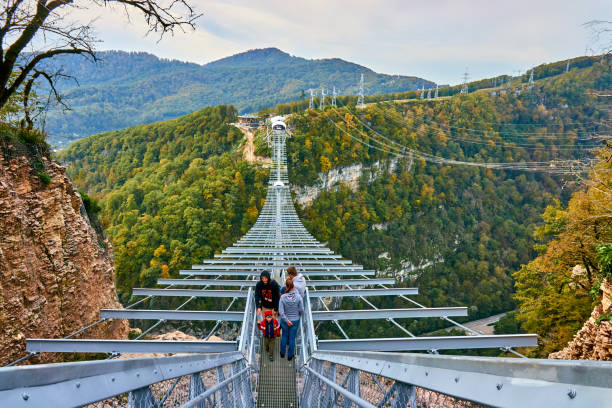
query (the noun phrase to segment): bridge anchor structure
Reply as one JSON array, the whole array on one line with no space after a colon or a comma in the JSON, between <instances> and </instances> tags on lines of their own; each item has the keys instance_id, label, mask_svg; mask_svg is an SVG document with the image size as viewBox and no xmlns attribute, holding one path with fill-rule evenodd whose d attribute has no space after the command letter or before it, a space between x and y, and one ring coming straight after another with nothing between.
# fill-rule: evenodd
<instances>
[{"instance_id":1,"label":"bridge anchor structure","mask_svg":"<svg viewBox=\"0 0 612 408\"><path fill-rule=\"evenodd\" d=\"M410 298L419 289L393 287L395 281L363 268L335 253L313 237L300 222L292 202L286 162L286 131L284 126L272 125L273 152L267 197L259 217L251 229L233 245L211 258L178 273L183 279L158 279L158 288L133 288L133 295L143 299L124 309L104 309L100 311L100 321L111 319L151 320L156 322L143 335L167 321L214 321L214 328L204 340L190 341L152 340L105 340L73 338L27 340L27 352L35 353L108 353L111 359L0 368L0 407L124 406L141 408L171 406L194 407L436 407L457 406L544 407L607 406L612 400L612 362L543 360L522 358L494 358L440 355L439 350L528 347L537 345L537 336L532 334L419 337L407 330L397 319L414 318L442 318L454 323L451 317L468 315L465 307L424 307ZM286 269L293 264L307 278L307 289L297 339L297 354L294 360L281 359L277 349L273 362L263 357L254 292L260 272L267 269L282 285ZM383 319L407 335L403 337L350 339L340 322L361 319ZM184 310L191 301L201 298L225 298L231 300L225 310ZM143 309L144 301L156 296L186 299L176 310ZM206 341L223 322L241 324L238 338L219 341ZM379 309L370 299L380 296L395 296L405 300L408 306L400 309ZM314 325L325 320L338 329L338 339L319 339ZM344 297L358 297L369 309L341 310L334 306ZM115 358L126 353L142 355L136 358ZM142 356L143 353L176 354L172 356Z\"/></svg>"}]
</instances>

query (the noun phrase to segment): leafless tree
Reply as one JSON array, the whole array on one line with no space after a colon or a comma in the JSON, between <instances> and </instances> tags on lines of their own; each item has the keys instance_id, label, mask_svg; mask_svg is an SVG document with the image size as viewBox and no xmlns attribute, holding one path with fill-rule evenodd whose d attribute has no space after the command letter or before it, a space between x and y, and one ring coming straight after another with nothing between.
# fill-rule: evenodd
<instances>
[{"instance_id":1,"label":"leafless tree","mask_svg":"<svg viewBox=\"0 0 612 408\"><path fill-rule=\"evenodd\" d=\"M61 54L78 54L96 60L95 45L98 41L95 36L90 22L70 21L70 12L79 9L86 9L90 7L105 7L118 6L127 14L134 12L142 14L150 32L155 32L162 36L177 29L195 29L194 22L199 16L189 4L187 0L0 0L5 5L0 7L0 111L16 94L23 101L25 118L28 127L33 126L29 113L30 93L36 80L44 80L49 84L52 94L58 102L62 103L61 97L55 86L56 80L64 75L60 72L47 70L44 61Z\"/></svg>"}]
</instances>

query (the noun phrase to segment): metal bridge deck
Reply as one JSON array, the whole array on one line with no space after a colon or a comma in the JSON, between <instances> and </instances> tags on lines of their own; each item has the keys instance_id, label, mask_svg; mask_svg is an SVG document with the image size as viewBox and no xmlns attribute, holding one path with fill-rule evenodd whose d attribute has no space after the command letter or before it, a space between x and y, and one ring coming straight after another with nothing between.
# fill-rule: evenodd
<instances>
[{"instance_id":1,"label":"metal bridge deck","mask_svg":"<svg viewBox=\"0 0 612 408\"><path fill-rule=\"evenodd\" d=\"M295 365L296 359L289 361L285 358L281 358L279 354L280 346L280 337L276 342L273 361L269 360L268 355L263 348L263 340L261 343L261 348L259 370L260 370L257 391L257 407L266 408L281 408L298 407L298 403L296 383L296 369Z\"/></svg>"}]
</instances>

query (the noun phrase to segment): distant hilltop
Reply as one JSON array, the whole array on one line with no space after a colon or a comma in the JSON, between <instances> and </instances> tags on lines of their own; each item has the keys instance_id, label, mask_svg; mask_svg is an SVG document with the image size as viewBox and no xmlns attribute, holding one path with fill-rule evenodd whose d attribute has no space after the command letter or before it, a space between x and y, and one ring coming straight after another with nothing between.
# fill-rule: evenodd
<instances>
[{"instance_id":1,"label":"distant hilltop","mask_svg":"<svg viewBox=\"0 0 612 408\"><path fill-rule=\"evenodd\" d=\"M65 95L70 111L52 110L47 117L46 130L50 133L50 144L64 146L74 140L99 132L125 128L130 126L175 118L211 105L231 104L236 106L240 112L255 111L278 104L307 97L309 89L336 88L340 95L357 93L360 75L364 74L366 94L400 92L435 86L433 82L418 77L380 74L366 67L336 58L311 60L291 55L276 48L264 48L246 51L203 65L175 60L163 59L144 52L105 51L97 53L101 61L96 64L81 56L65 55L54 59L51 63L76 79L80 86L74 80L65 80L58 86Z\"/></svg>"}]
</instances>

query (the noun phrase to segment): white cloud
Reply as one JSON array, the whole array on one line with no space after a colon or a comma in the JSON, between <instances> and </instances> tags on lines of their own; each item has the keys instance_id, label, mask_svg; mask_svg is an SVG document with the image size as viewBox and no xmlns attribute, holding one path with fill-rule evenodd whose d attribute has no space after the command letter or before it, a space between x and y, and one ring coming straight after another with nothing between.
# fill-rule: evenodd
<instances>
[{"instance_id":1,"label":"white cloud","mask_svg":"<svg viewBox=\"0 0 612 408\"><path fill-rule=\"evenodd\" d=\"M282 0L250 1L246 0L214 1L192 0L197 9L204 13L196 30L165 37L159 43L154 34L145 37L146 27L138 14L134 13L129 25L120 10L97 9L88 11L86 16L101 15L95 25L103 42L99 48L147 51L160 56L204 63L249 49L274 46L295 55L311 58L338 57L362 64L379 72L415 75L443 83L457 83L467 65L474 78L507 73L539 64L583 54L589 40L587 30L581 25L592 19L611 18L612 11L608 0L564 1L542 0L536 2L524 0L501 2L481 0L461 1L446 0L430 1L313 0L302 2Z\"/></svg>"}]
</instances>

